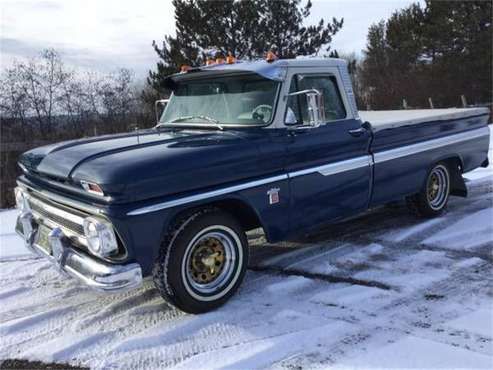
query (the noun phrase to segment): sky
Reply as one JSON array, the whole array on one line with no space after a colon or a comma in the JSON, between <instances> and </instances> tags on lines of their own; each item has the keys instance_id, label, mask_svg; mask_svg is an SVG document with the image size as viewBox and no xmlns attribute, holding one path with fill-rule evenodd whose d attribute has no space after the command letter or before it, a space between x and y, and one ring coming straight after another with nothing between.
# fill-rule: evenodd
<instances>
[{"instance_id":1,"label":"sky","mask_svg":"<svg viewBox=\"0 0 493 370\"><path fill-rule=\"evenodd\" d=\"M14 59L28 58L36 55L44 48L51 47L58 50L66 63L75 67L100 71L104 73L123 67L133 69L137 77L145 77L148 70L154 68L158 58L152 47L152 40L162 41L165 34L174 34L174 11L170 0L37 0L0 0L0 36L1 68L11 65ZM382 19L386 19L396 10L412 3L408 0L344 0L313 0L312 12L306 23L314 23L321 19L344 18L344 26L334 38L332 48L344 53L356 52L358 55L365 46L368 27Z\"/></svg>"}]
</instances>

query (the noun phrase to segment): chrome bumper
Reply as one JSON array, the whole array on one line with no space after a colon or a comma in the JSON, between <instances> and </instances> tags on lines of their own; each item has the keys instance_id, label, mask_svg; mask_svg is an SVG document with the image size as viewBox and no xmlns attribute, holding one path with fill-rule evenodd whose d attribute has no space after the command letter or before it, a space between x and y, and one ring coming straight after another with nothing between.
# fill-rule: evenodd
<instances>
[{"instance_id":1,"label":"chrome bumper","mask_svg":"<svg viewBox=\"0 0 493 370\"><path fill-rule=\"evenodd\" d=\"M51 261L63 275L74 277L80 280L88 286L99 291L114 292L136 288L142 283L142 274L141 267L136 263L132 263L124 265L114 265L97 260L70 247L70 240L65 236L61 228L57 227L51 230L48 237L51 253L42 247L36 244L36 236L38 232L38 225L34 222L32 213L28 211L24 211L19 215L17 224L16 231L24 240L27 248L36 254L44 257Z\"/></svg>"}]
</instances>

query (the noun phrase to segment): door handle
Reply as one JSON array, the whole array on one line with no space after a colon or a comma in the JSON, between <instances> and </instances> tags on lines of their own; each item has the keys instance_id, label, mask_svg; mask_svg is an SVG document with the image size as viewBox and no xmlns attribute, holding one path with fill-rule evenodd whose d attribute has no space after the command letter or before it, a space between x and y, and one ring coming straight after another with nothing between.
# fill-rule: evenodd
<instances>
[{"instance_id":1,"label":"door handle","mask_svg":"<svg viewBox=\"0 0 493 370\"><path fill-rule=\"evenodd\" d=\"M357 129L353 129L348 131L350 135L354 137L358 137L362 135L367 132L366 128L362 127L361 127Z\"/></svg>"}]
</instances>

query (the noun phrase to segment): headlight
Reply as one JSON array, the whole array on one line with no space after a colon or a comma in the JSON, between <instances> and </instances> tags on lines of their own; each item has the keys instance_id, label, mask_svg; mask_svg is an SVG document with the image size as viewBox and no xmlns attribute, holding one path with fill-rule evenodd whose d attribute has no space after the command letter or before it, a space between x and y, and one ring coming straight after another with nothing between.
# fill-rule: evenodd
<instances>
[{"instance_id":1,"label":"headlight","mask_svg":"<svg viewBox=\"0 0 493 370\"><path fill-rule=\"evenodd\" d=\"M108 256L114 251L118 249L118 245L113 228L107 221L91 217L84 219L83 224L84 232L87 239L89 248L92 253L99 256L104 257Z\"/></svg>"}]
</instances>

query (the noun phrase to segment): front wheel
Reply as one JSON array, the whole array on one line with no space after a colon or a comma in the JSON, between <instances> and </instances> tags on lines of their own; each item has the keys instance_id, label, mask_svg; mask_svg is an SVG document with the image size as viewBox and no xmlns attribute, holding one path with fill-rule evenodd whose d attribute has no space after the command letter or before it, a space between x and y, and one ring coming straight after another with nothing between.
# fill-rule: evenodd
<instances>
[{"instance_id":1,"label":"front wheel","mask_svg":"<svg viewBox=\"0 0 493 370\"><path fill-rule=\"evenodd\" d=\"M448 167L443 163L437 163L430 171L428 175L425 187L421 192L408 198L407 201L409 208L420 216L431 217L441 214L446 206L449 198L450 190L450 173Z\"/></svg>"},{"instance_id":2,"label":"front wheel","mask_svg":"<svg viewBox=\"0 0 493 370\"><path fill-rule=\"evenodd\" d=\"M161 247L160 255L155 264L153 272L154 283L164 298L179 309L191 313L200 313L209 311L221 305L232 296L239 286L244 276L248 262L248 245L246 235L237 221L230 215L218 209L204 209L181 219L166 236Z\"/></svg>"}]
</instances>

